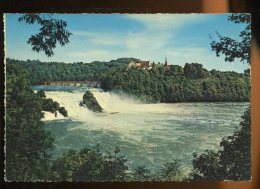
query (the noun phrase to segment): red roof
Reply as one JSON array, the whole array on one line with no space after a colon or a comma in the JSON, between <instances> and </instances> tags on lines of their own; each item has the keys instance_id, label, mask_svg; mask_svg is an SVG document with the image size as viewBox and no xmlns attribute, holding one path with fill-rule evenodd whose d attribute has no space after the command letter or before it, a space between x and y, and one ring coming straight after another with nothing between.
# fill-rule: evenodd
<instances>
[{"instance_id":1,"label":"red roof","mask_svg":"<svg viewBox=\"0 0 260 189\"><path fill-rule=\"evenodd\" d=\"M140 62L142 67L148 67L149 66L149 62L151 61L142 61Z\"/></svg>"}]
</instances>

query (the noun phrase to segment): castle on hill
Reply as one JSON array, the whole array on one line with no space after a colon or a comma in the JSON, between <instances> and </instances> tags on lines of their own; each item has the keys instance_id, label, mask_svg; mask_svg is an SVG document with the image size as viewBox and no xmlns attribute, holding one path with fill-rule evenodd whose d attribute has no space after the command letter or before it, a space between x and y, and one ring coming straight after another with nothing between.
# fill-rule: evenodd
<instances>
[{"instance_id":1,"label":"castle on hill","mask_svg":"<svg viewBox=\"0 0 260 189\"><path fill-rule=\"evenodd\" d=\"M134 61L132 60L129 64L128 62L127 70L131 68L135 68L140 69L149 70L153 68L155 68L155 63L153 62L154 63L150 63L150 61ZM171 68L175 65L168 65L167 58L166 56L165 61L163 65L167 70L171 70ZM157 63L160 64L160 62Z\"/></svg>"}]
</instances>

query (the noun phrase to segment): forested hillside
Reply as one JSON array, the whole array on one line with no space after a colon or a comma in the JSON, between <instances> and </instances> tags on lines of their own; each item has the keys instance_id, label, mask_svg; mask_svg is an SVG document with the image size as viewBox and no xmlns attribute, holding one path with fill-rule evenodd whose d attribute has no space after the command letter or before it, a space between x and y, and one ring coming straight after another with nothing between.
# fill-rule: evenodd
<instances>
[{"instance_id":1,"label":"forested hillside","mask_svg":"<svg viewBox=\"0 0 260 189\"><path fill-rule=\"evenodd\" d=\"M85 63L81 62L73 63L68 63L70 64L59 62L41 62L37 60L31 60L23 61L12 59L7 58L7 64L14 64L22 71L28 73L28 77L33 85L41 84L45 81L70 80L99 80L103 75L106 71L119 66L124 66L132 60L138 60L133 58L120 58L116 60L112 60L109 62L103 62L95 61L91 63Z\"/></svg>"},{"instance_id":2,"label":"forested hillside","mask_svg":"<svg viewBox=\"0 0 260 189\"><path fill-rule=\"evenodd\" d=\"M125 69L119 68L108 73L103 80L103 88L106 90L120 90L141 97L144 101L159 102L197 102L206 101L204 102L236 101L241 102L250 100L250 75L233 72L222 72L214 70L208 71L203 68L201 64L194 63L190 64L186 64L183 68L179 66L175 66L170 70L162 66L148 71L147 70L129 69L127 72Z\"/></svg>"},{"instance_id":3,"label":"forested hillside","mask_svg":"<svg viewBox=\"0 0 260 189\"><path fill-rule=\"evenodd\" d=\"M96 80L101 81L101 87L106 91L124 92L136 96L146 102L232 102L243 102L250 101L250 75L247 70L245 73L225 72L214 70L209 71L203 68L202 64L194 63L186 63L184 67L176 65L167 68L163 65L155 65L151 70L137 69L135 68L127 69L127 64L132 60L139 60L134 58L122 58L108 62L100 62L96 61L91 63L72 63L68 64L64 63L29 61L22 61L10 59L7 59L7 64L15 65L17 68L23 72L27 72L27 76L34 85L41 84L45 81L70 80Z\"/></svg>"}]
</instances>

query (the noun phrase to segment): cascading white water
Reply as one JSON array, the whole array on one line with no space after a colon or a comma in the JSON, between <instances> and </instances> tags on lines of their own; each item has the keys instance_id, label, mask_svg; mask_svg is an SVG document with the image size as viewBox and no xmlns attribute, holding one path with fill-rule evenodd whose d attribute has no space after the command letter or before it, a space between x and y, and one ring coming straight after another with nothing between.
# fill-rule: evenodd
<instances>
[{"instance_id":1,"label":"cascading white water","mask_svg":"<svg viewBox=\"0 0 260 189\"><path fill-rule=\"evenodd\" d=\"M156 121L160 121L164 116L166 120L169 114L177 115L184 112L182 107L177 107L173 109L167 104L143 104L131 98L109 92L95 91L92 92L94 96L97 100L100 105L104 110L103 113L95 113L91 111L84 107L79 106L79 104L82 100L84 92L80 91L67 92L61 91L45 91L47 98L51 98L56 101L68 111L68 119L77 120L75 121L85 122L94 129L109 129L118 132L129 130L145 129L146 122L151 120ZM56 119L53 114L47 114L44 120L51 120L60 119L63 117L59 114ZM161 127L158 124L157 127ZM147 126L146 129L150 129ZM184 113L188 113L187 111Z\"/></svg>"},{"instance_id":2,"label":"cascading white water","mask_svg":"<svg viewBox=\"0 0 260 189\"><path fill-rule=\"evenodd\" d=\"M106 150L110 151L113 146L120 146L122 152L130 161L131 166L145 165L151 168L158 168L164 163L177 158L183 163L183 171L191 168L192 152L200 153L207 149L218 149L221 138L233 133L234 129L237 127L244 109L248 105L245 103L188 103L166 104L143 104L129 97L108 92L94 91L92 93L100 105L105 111L101 113L95 113L79 105L83 98L85 90L75 90L73 91L45 91L47 98L51 98L56 101L68 111L68 118L61 122L57 120L53 114L48 114L44 120L48 120L46 124L48 128L55 136L56 148L54 153L58 156L69 148L78 149L91 145L100 144Z\"/></svg>"},{"instance_id":3,"label":"cascading white water","mask_svg":"<svg viewBox=\"0 0 260 189\"><path fill-rule=\"evenodd\" d=\"M46 91L45 93L47 98L51 98L55 101L56 101L63 107L68 111L69 119L73 119L80 120L84 119L84 118L87 113L90 114L92 113L87 109L83 107L79 106L79 104L82 100L84 93L79 91L72 92L58 91ZM56 118L53 114L46 112L44 116L45 118L42 120L48 120L63 119L67 119L58 113L58 115Z\"/></svg>"}]
</instances>

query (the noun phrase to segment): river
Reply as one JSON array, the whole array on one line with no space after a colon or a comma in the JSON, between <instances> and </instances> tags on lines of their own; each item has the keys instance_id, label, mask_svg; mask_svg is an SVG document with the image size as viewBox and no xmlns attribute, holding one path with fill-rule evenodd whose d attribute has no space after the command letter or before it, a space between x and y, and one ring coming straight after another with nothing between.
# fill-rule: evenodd
<instances>
[{"instance_id":1,"label":"river","mask_svg":"<svg viewBox=\"0 0 260 189\"><path fill-rule=\"evenodd\" d=\"M192 167L192 152L202 153L206 149L219 149L219 142L224 136L231 135L239 126L241 120L241 116L249 103L177 103L143 104L128 96L118 95L113 93L96 90L92 91L98 102L105 111L102 113L94 113L83 107L78 106L86 89L78 87L38 86L33 86L34 90L44 90L47 98L51 98L65 107L68 112L69 117L65 118L58 114L57 118L52 113L45 113L44 121L46 129L50 131L55 139L55 147L52 152L54 158L60 157L62 153L70 149L74 149L78 150L87 147L92 147L98 145L104 151L112 151L113 147L119 146L122 154L126 156L128 160L128 164L132 169L143 165L152 170L158 169L165 163L176 159L180 160L182 171L187 173Z\"/></svg>"}]
</instances>

